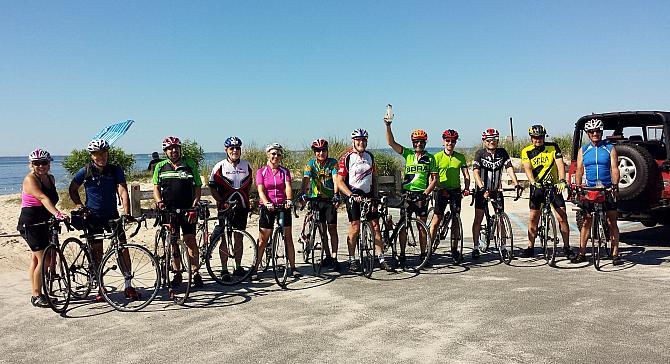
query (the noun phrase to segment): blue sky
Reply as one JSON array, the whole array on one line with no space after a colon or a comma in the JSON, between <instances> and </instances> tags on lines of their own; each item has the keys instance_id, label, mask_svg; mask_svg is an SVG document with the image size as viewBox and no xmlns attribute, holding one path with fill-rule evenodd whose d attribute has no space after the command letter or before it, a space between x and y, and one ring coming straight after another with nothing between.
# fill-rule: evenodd
<instances>
[{"instance_id":1,"label":"blue sky","mask_svg":"<svg viewBox=\"0 0 670 364\"><path fill-rule=\"evenodd\" d=\"M568 133L579 116L589 113L628 110L669 110L670 51L667 43L670 38L670 1L563 1L552 3L536 1L221 1L176 2L2 1L0 7L0 126L5 143L0 144L0 155L23 155L39 145L59 155L84 146L99 129L114 121L133 119L137 122L117 144L132 153L148 153L159 148L163 136L172 135L196 140L208 151L220 151L225 137L238 134L244 141L263 145L275 141L300 149L317 137L347 137L353 127L368 128L373 146L385 146L382 118L387 103L393 103L396 116L394 127L398 141L407 143L411 129L422 128L429 133L429 145L438 146L441 130L454 127L462 136L461 146L473 146L485 127L495 127L508 134L508 117L514 117L516 135L524 134L532 121L542 122L552 135Z\"/></svg>"}]
</instances>

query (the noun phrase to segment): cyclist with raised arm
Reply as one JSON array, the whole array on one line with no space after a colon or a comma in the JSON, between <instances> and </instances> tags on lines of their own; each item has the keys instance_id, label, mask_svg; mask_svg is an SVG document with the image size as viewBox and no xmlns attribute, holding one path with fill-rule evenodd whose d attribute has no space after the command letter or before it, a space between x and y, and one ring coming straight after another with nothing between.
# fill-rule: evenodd
<instances>
[{"instance_id":1,"label":"cyclist with raised arm","mask_svg":"<svg viewBox=\"0 0 670 364\"><path fill-rule=\"evenodd\" d=\"M485 213L484 208L487 198L495 199L502 194L501 190L502 184L502 171L506 170L518 191L522 189L516 177L509 154L504 148L498 148L499 136L498 130L491 128L487 128L482 134L482 140L484 144L484 148L477 151L473 160L473 173L477 191L475 195L475 213L472 228L474 247L472 254L472 259L479 259L479 235L482 221ZM502 254L510 254L505 249ZM505 204L502 198L501 203Z\"/></svg>"},{"instance_id":2,"label":"cyclist with raised arm","mask_svg":"<svg viewBox=\"0 0 670 364\"><path fill-rule=\"evenodd\" d=\"M75 175L69 186L69 196L77 208L82 210L83 206L79 192L79 187L83 184L86 195L86 204L87 216L85 220L90 234L102 234L105 230L109 230L108 221L119 218L117 207L117 193L120 198L124 214L129 216L130 210L129 198L125 176L122 167L108 163L110 146L108 142L102 139L95 139L88 144L87 149L90 154L91 162L80 169ZM103 255L103 239L97 239L89 241L95 265L98 267ZM126 279L124 295L129 299L138 299L139 297L130 279ZM130 267L128 251L124 249L122 255ZM124 244L127 238L122 230L118 240ZM100 291L96 296L95 300L99 302L105 300Z\"/></svg>"},{"instance_id":3,"label":"cyclist with raised arm","mask_svg":"<svg viewBox=\"0 0 670 364\"><path fill-rule=\"evenodd\" d=\"M226 152L226 158L216 164L212 170L209 179L209 185L212 196L215 200L219 210L225 209L229 203L236 203L231 220L232 227L239 230L246 230L247 220L250 207L249 195L253 180L252 168L248 161L241 159L241 153L242 141L237 136L231 136L225 140L224 145ZM235 269L231 275L238 277L244 277L247 272L240 266L243 253L242 236L239 232L233 234L235 254ZM225 240L226 234L222 234L224 225L222 212L219 215L220 223L215 227L210 236L210 243L220 236ZM222 242L219 246L222 267L226 268L229 254L227 243ZM223 270L221 274L222 281L231 281L230 272Z\"/></svg>"},{"instance_id":4,"label":"cyclist with raised arm","mask_svg":"<svg viewBox=\"0 0 670 364\"><path fill-rule=\"evenodd\" d=\"M532 143L521 151L521 160L526 175L531 185L529 203L530 212L528 230L528 246L523 252L522 257L528 258L534 255L534 244L538 233L537 229L541 214L541 207L545 200L542 187L543 183L547 183L557 186L552 203L564 244L563 250L566 258L571 259L573 254L569 244L569 228L565 202L561 192L566 188L565 173L565 167L560 147L555 143L545 141L547 133L542 125L536 124L529 127L529 134Z\"/></svg>"},{"instance_id":5,"label":"cyclist with raised arm","mask_svg":"<svg viewBox=\"0 0 670 364\"><path fill-rule=\"evenodd\" d=\"M368 132L363 129L355 129L351 134L352 148L339 159L337 184L340 193L347 197L346 201L347 212L350 223L348 238L348 253L349 269L356 272L361 270L361 262L354 258L356 242L360 232L361 220L361 202L363 198L378 198L378 192L377 177L373 155L367 150ZM371 223L373 232L375 249L381 268L387 271L393 271L393 267L385 261L383 251L379 221L379 214L375 207L366 217Z\"/></svg>"},{"instance_id":6,"label":"cyclist with raised arm","mask_svg":"<svg viewBox=\"0 0 670 364\"><path fill-rule=\"evenodd\" d=\"M153 193L157 209L162 210L177 210L192 209L196 207L200 199L202 182L199 170L196 162L189 158L183 157L180 138L169 136L163 140L162 147L168 158L157 164L154 170L153 179L154 188ZM199 253L195 237L197 214L194 210L180 215L174 223L175 233L174 238L178 239L181 230L183 234L183 240L187 247L190 262L181 262L176 256L175 264L191 264L193 274L193 287L198 288L203 286L202 278L199 272ZM181 284L183 278L180 273L176 273L171 282L173 286Z\"/></svg>"},{"instance_id":7,"label":"cyclist with raised arm","mask_svg":"<svg viewBox=\"0 0 670 364\"><path fill-rule=\"evenodd\" d=\"M408 203L409 201L408 209L410 213L415 213L420 220L426 223L428 214L428 198L436 186L438 170L434 156L425 150L428 136L424 130L416 130L412 132L410 136L412 144L412 149L404 147L396 142L391 127L391 119L385 117L384 120L386 127L386 137L388 145L397 153L402 155L405 160L405 170L402 188L409 196ZM424 230L419 229L420 257L420 261L424 261L427 254L427 243L428 237L425 235ZM406 230L399 236L400 242L400 247L399 262L401 266L405 265L406 259L405 252L407 235Z\"/></svg>"},{"instance_id":8,"label":"cyclist with raised arm","mask_svg":"<svg viewBox=\"0 0 670 364\"><path fill-rule=\"evenodd\" d=\"M452 214L460 213L462 197L469 195L470 177L465 156L460 153L455 151L455 146L459 138L458 132L452 129L447 129L442 134L442 138L444 142L444 149L435 154L435 158L438 170L437 195L435 202L434 214L430 228L430 234L434 238L447 205L449 205ZM458 240L451 241L451 252L452 256L455 260L459 260ZM452 236L457 237L462 233L458 224L454 224L452 227L453 232ZM461 192L461 174L463 175L464 183L464 188Z\"/></svg>"},{"instance_id":9,"label":"cyclist with raised arm","mask_svg":"<svg viewBox=\"0 0 670 364\"><path fill-rule=\"evenodd\" d=\"M338 168L338 161L328 156L328 142L324 139L317 139L311 144L311 148L314 153L315 157L309 160L305 166L303 175L301 196L319 199L316 203L319 210L320 223L323 225L323 243L324 247L330 254L326 256L322 262L322 266L332 266L335 271L340 271L340 265L337 259L337 253L339 242L337 227L337 210L333 200L338 194L337 186L334 182L334 178L337 174ZM328 235L330 235L330 250L328 250ZM327 226L327 235L324 228ZM306 189L310 186L309 191Z\"/></svg>"},{"instance_id":10,"label":"cyclist with raised arm","mask_svg":"<svg viewBox=\"0 0 670 364\"><path fill-rule=\"evenodd\" d=\"M611 187L615 195L618 191L618 185L620 177L617 152L612 145L602 138L603 132L603 122L599 119L591 119L585 123L584 129L587 133L590 142L579 149L577 159L577 167L575 175L576 183L581 184L584 176L588 187ZM606 212L612 251L612 265L619 265L623 264L619 254L619 232L617 224L617 205L613 194L607 191L603 208ZM580 244L579 253L572 262L579 263L585 261L586 246L592 222L592 217L585 213L584 220L580 233Z\"/></svg>"}]
</instances>

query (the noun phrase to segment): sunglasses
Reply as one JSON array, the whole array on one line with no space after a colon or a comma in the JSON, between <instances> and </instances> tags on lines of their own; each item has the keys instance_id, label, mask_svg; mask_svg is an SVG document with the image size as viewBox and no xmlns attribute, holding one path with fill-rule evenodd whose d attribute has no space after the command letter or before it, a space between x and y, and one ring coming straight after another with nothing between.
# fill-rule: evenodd
<instances>
[{"instance_id":1,"label":"sunglasses","mask_svg":"<svg viewBox=\"0 0 670 364\"><path fill-rule=\"evenodd\" d=\"M228 147L228 149L235 150L241 150L241 147L237 146L230 146L232 147Z\"/></svg>"},{"instance_id":2,"label":"sunglasses","mask_svg":"<svg viewBox=\"0 0 670 364\"><path fill-rule=\"evenodd\" d=\"M327 149L316 149L315 148L314 153L324 152L326 152L329 150Z\"/></svg>"},{"instance_id":3,"label":"sunglasses","mask_svg":"<svg viewBox=\"0 0 670 364\"><path fill-rule=\"evenodd\" d=\"M281 153L273 152L271 152L270 155L280 157L283 155Z\"/></svg>"},{"instance_id":4,"label":"sunglasses","mask_svg":"<svg viewBox=\"0 0 670 364\"><path fill-rule=\"evenodd\" d=\"M595 133L599 134L602 133L602 130L601 130L595 129L597 130L588 130L587 133L591 134L595 134Z\"/></svg>"},{"instance_id":5,"label":"sunglasses","mask_svg":"<svg viewBox=\"0 0 670 364\"><path fill-rule=\"evenodd\" d=\"M422 140L413 140L412 143L415 144L426 144L426 141Z\"/></svg>"},{"instance_id":6,"label":"sunglasses","mask_svg":"<svg viewBox=\"0 0 670 364\"><path fill-rule=\"evenodd\" d=\"M443 139L445 143L454 144L456 144L457 140L455 139Z\"/></svg>"},{"instance_id":7,"label":"sunglasses","mask_svg":"<svg viewBox=\"0 0 670 364\"><path fill-rule=\"evenodd\" d=\"M484 141L488 143L497 142L498 142L499 139L497 138L493 138L489 139L485 139Z\"/></svg>"},{"instance_id":8,"label":"sunglasses","mask_svg":"<svg viewBox=\"0 0 670 364\"><path fill-rule=\"evenodd\" d=\"M44 166L49 164L51 162L47 161L43 160L44 161L34 161L33 160L32 165L37 166Z\"/></svg>"}]
</instances>

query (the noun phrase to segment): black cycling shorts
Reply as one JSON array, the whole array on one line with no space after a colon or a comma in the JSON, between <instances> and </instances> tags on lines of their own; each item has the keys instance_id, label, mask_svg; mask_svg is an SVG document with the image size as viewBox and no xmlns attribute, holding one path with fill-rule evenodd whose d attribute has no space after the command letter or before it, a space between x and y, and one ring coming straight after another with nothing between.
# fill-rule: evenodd
<instances>
[{"instance_id":1,"label":"black cycling shorts","mask_svg":"<svg viewBox=\"0 0 670 364\"><path fill-rule=\"evenodd\" d=\"M261 205L260 211L259 224L259 228L264 229L273 229L275 220L279 213L280 224L284 227L292 227L292 214L290 210L278 210L270 211L265 207Z\"/></svg>"},{"instance_id":2,"label":"black cycling shorts","mask_svg":"<svg viewBox=\"0 0 670 364\"><path fill-rule=\"evenodd\" d=\"M434 213L437 215L443 215L448 204L452 213L460 213L461 209L462 193L460 189L444 189L436 191L436 199Z\"/></svg>"},{"instance_id":3,"label":"black cycling shorts","mask_svg":"<svg viewBox=\"0 0 670 364\"><path fill-rule=\"evenodd\" d=\"M360 203L356 202L352 202L350 198L346 198L346 205L348 218L349 222L359 221L361 218L361 208ZM379 219L379 213L376 209L372 209L368 213L367 217L366 217L368 221L375 220ZM360 196L369 198L373 195L369 194L359 194Z\"/></svg>"},{"instance_id":4,"label":"black cycling shorts","mask_svg":"<svg viewBox=\"0 0 670 364\"><path fill-rule=\"evenodd\" d=\"M419 198L415 200L410 198L408 201L408 211L416 214L417 217L428 217L428 202L424 193L422 192L408 192L411 197L415 198Z\"/></svg>"},{"instance_id":5,"label":"black cycling shorts","mask_svg":"<svg viewBox=\"0 0 670 364\"><path fill-rule=\"evenodd\" d=\"M486 205L486 200L484 197L484 190L478 190L475 194L475 209L483 210ZM492 200L497 199L501 205L500 207L504 210L504 198L502 198L502 192L498 191L491 191L489 194L489 198Z\"/></svg>"},{"instance_id":6,"label":"black cycling shorts","mask_svg":"<svg viewBox=\"0 0 670 364\"><path fill-rule=\"evenodd\" d=\"M185 235L195 235L196 229L196 222L192 223L188 223L188 217L186 213L180 213L176 215L176 219L172 223L176 234L178 237L180 230ZM170 223L168 217L171 215L166 211L161 215L161 222L164 224Z\"/></svg>"},{"instance_id":7,"label":"black cycling shorts","mask_svg":"<svg viewBox=\"0 0 670 364\"><path fill-rule=\"evenodd\" d=\"M41 206L37 206L33 207L23 207L20 214L17 229L22 237L24 238L33 252L44 250L49 244L49 230L48 225L29 226L31 225L41 223L48 221L51 215L45 207Z\"/></svg>"},{"instance_id":8,"label":"black cycling shorts","mask_svg":"<svg viewBox=\"0 0 670 364\"><path fill-rule=\"evenodd\" d=\"M231 212L231 218L230 222L231 226L235 229L242 230L246 229L247 225L249 210L248 208L234 208ZM224 225L223 216L228 212L219 212L218 216L219 218L219 225L222 226Z\"/></svg>"},{"instance_id":9,"label":"black cycling shorts","mask_svg":"<svg viewBox=\"0 0 670 364\"><path fill-rule=\"evenodd\" d=\"M325 223L329 225L333 225L337 223L337 211L333 203L329 201L312 201L309 203L317 204L316 208L319 210L319 223Z\"/></svg>"},{"instance_id":10,"label":"black cycling shorts","mask_svg":"<svg viewBox=\"0 0 670 364\"><path fill-rule=\"evenodd\" d=\"M544 202L544 196L541 189L531 185L530 191L529 204L529 208L532 210L540 210L542 205ZM557 192L554 193L554 198L551 203L555 209L562 208L566 207L564 199L562 195Z\"/></svg>"},{"instance_id":11,"label":"black cycling shorts","mask_svg":"<svg viewBox=\"0 0 670 364\"><path fill-rule=\"evenodd\" d=\"M102 234L104 231L111 232L111 228L109 225L109 220L120 218L117 212L116 214L106 217L102 217L91 214L87 216L84 220L89 234ZM125 242L126 240L125 231L122 229L118 240ZM102 243L103 239L97 239L89 242L92 244Z\"/></svg>"}]
</instances>

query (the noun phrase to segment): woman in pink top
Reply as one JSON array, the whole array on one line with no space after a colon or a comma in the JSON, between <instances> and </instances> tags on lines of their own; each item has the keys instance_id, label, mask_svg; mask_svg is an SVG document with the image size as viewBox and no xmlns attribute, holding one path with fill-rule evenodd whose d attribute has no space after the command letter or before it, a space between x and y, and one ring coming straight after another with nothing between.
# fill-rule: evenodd
<instances>
[{"instance_id":1,"label":"woman in pink top","mask_svg":"<svg viewBox=\"0 0 670 364\"><path fill-rule=\"evenodd\" d=\"M266 165L258 169L256 175L256 183L258 191L260 207L259 230L259 252L255 270L257 271L271 233L273 229L276 216L280 213L280 220L284 228L284 234L285 240L288 250L288 258L291 268L293 278L298 278L302 276L297 270L295 266L295 252L293 244L291 224L292 226L292 222L290 210L292 203L293 191L292 193L290 170L280 165L283 152L283 148L279 143L274 143L266 146L266 152L268 157L268 161ZM284 204L286 211L277 209L277 205L281 205Z\"/></svg>"},{"instance_id":2,"label":"woman in pink top","mask_svg":"<svg viewBox=\"0 0 670 364\"><path fill-rule=\"evenodd\" d=\"M49 153L42 149L36 149L29 155L30 171L23 180L22 189L22 206L17 229L28 244L32 252L32 257L29 269L29 276L31 281L32 291L31 303L36 307L48 307L47 299L42 293L41 273L43 261L43 252L49 243L49 233L47 225L30 226L48 221L52 215L61 220L66 217L54 206L58 201L58 195L55 185L55 178L49 172L52 159Z\"/></svg>"}]
</instances>

